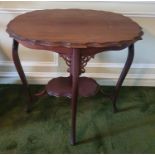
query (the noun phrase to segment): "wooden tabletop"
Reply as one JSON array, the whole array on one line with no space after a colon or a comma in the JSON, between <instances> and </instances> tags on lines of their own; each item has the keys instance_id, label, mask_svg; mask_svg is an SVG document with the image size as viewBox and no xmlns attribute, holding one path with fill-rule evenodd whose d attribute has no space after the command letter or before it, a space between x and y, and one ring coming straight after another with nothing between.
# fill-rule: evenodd
<instances>
[{"instance_id":1,"label":"wooden tabletop","mask_svg":"<svg viewBox=\"0 0 155 155\"><path fill-rule=\"evenodd\" d=\"M56 9L52 10L40 10L27 13L18 16L9 23L7 27L7 31L11 37L17 40L21 41L25 41L35 45L52 46L59 46L73 48L101 47L112 46L119 46L123 43L124 44L129 44L141 39L143 33L141 27L129 18L124 16L120 14L110 12L90 10L70 9Z\"/></svg>"}]
</instances>

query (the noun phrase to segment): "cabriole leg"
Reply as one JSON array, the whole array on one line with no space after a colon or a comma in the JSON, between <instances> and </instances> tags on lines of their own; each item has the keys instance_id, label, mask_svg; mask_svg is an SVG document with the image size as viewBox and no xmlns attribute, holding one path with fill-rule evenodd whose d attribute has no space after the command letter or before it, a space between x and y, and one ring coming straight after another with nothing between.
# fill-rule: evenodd
<instances>
[{"instance_id":1,"label":"cabriole leg","mask_svg":"<svg viewBox=\"0 0 155 155\"><path fill-rule=\"evenodd\" d=\"M27 82L26 77L24 73L23 69L21 65L18 53L18 49L19 43L15 40L13 40L12 53L13 60L17 71L19 75L23 85L26 93L27 93L29 100L27 103L27 106L26 111L29 112L31 111L32 107L32 96Z\"/></svg>"},{"instance_id":2,"label":"cabriole leg","mask_svg":"<svg viewBox=\"0 0 155 155\"><path fill-rule=\"evenodd\" d=\"M134 44L133 44L129 46L128 51L128 56L124 67L119 78L115 88L113 99L113 108L114 112L117 112L118 110L116 104L120 89L125 78L128 72L133 61L134 55Z\"/></svg>"},{"instance_id":3,"label":"cabriole leg","mask_svg":"<svg viewBox=\"0 0 155 155\"><path fill-rule=\"evenodd\" d=\"M78 93L78 82L80 70L80 53L78 52L81 52L77 49L73 49L72 58L71 67L72 87L72 96L71 101L72 117L72 121L71 125L72 123L71 132L71 143L73 146L76 142L76 117L77 109Z\"/></svg>"}]
</instances>

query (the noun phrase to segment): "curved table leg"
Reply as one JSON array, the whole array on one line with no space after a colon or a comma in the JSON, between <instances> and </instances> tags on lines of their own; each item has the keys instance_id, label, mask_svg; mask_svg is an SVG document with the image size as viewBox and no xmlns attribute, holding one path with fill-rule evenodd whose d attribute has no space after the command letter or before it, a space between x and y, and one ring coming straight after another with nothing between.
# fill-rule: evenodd
<instances>
[{"instance_id":1,"label":"curved table leg","mask_svg":"<svg viewBox=\"0 0 155 155\"><path fill-rule=\"evenodd\" d=\"M25 90L29 98L29 103L28 101L26 111L29 112L31 111L32 107L32 97L27 81L22 67L20 61L18 54L18 49L19 43L15 40L13 40L12 53L13 60L17 71L23 84Z\"/></svg>"},{"instance_id":2,"label":"curved table leg","mask_svg":"<svg viewBox=\"0 0 155 155\"><path fill-rule=\"evenodd\" d=\"M134 44L133 44L129 46L128 51L128 56L124 67L119 78L115 88L113 99L113 108L114 112L117 112L118 110L116 104L117 99L119 94L120 89L125 78L128 72L133 61L134 55Z\"/></svg>"},{"instance_id":3,"label":"curved table leg","mask_svg":"<svg viewBox=\"0 0 155 155\"><path fill-rule=\"evenodd\" d=\"M72 121L71 136L71 143L73 146L76 142L76 117L77 109L78 93L78 80L80 72L80 54L78 50L77 49L73 49L72 58L71 69L72 85L72 96L71 101L72 117Z\"/></svg>"}]
</instances>

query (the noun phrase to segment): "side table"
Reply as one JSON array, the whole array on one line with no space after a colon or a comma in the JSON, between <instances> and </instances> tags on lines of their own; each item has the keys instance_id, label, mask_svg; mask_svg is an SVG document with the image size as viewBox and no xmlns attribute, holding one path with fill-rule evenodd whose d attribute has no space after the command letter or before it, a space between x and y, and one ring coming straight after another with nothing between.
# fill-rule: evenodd
<instances>
[{"instance_id":1,"label":"side table","mask_svg":"<svg viewBox=\"0 0 155 155\"><path fill-rule=\"evenodd\" d=\"M69 77L60 77L50 80L46 86L44 91L37 95L41 95L46 92L49 96L65 96L71 98L72 119L71 124L71 143L74 144L76 143L76 120L77 102L78 96L88 97L89 96L94 95L98 92L99 88L98 84L93 79L86 77L80 77L81 74L85 72L85 67L87 63L95 54L106 51L113 50L121 50L128 47L128 56L124 67L119 78L115 88L113 98L112 96L114 112L118 111L117 110L116 103L121 86L132 63L134 55L134 43L140 39L143 34L141 27L129 18L124 16L120 14L110 12L90 10L70 9L56 9L52 10L42 10L34 11L20 15L11 21L7 26L7 31L13 39L13 46L12 50L13 60L26 92L29 98L29 102L27 104L27 111L30 111L32 107L32 96L30 92L28 84L22 67L20 61L18 54L18 47L19 43L29 48L34 49L41 49L56 52L65 60L68 67Z\"/></svg>"}]
</instances>

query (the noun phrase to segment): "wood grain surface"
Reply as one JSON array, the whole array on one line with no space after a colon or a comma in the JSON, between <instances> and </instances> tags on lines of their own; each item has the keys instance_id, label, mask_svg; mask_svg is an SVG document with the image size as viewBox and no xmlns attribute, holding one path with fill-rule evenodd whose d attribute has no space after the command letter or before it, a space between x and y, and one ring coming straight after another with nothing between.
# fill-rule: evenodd
<instances>
[{"instance_id":1,"label":"wood grain surface","mask_svg":"<svg viewBox=\"0 0 155 155\"><path fill-rule=\"evenodd\" d=\"M143 33L141 27L131 19L120 14L110 12L91 10L69 9L54 9L52 10L42 10L34 11L20 15L15 18L9 23L7 27L7 31L11 37L19 41L24 42L31 45L46 46L54 46L74 48L102 47L115 46L120 46L123 44L130 44L138 40L140 40Z\"/></svg>"}]
</instances>

